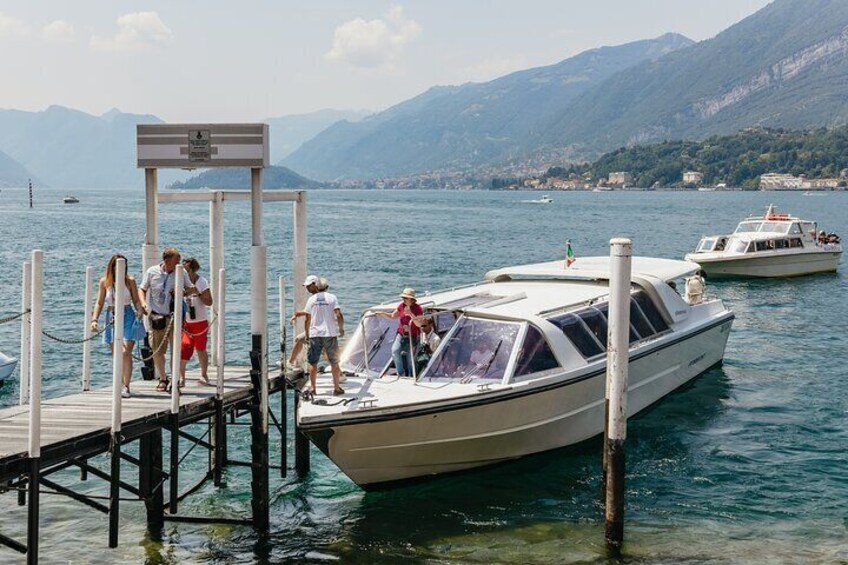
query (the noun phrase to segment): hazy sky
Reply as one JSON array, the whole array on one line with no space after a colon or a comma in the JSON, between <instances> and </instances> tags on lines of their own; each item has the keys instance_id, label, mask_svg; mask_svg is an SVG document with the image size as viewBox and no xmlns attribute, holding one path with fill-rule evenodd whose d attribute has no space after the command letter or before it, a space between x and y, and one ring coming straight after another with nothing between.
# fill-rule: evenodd
<instances>
[{"instance_id":1,"label":"hazy sky","mask_svg":"<svg viewBox=\"0 0 848 565\"><path fill-rule=\"evenodd\" d=\"M370 0L233 1L1 0L0 11L0 108L39 110L56 103L98 115L115 106L126 112L153 113L168 121L249 121L328 108L383 109L436 85L488 80L514 70L553 63L587 49L678 32L696 40L706 39L768 4L769 0L425 0L398 2Z\"/></svg>"}]
</instances>

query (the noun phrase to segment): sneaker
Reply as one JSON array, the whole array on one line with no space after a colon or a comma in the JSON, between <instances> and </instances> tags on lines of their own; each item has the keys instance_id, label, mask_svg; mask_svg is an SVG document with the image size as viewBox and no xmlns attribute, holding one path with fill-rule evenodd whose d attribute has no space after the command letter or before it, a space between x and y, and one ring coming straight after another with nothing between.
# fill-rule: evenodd
<instances>
[{"instance_id":1,"label":"sneaker","mask_svg":"<svg viewBox=\"0 0 848 565\"><path fill-rule=\"evenodd\" d=\"M129 387L124 387L121 393L122 398L129 398L131 397L131 393L130 392Z\"/></svg>"}]
</instances>

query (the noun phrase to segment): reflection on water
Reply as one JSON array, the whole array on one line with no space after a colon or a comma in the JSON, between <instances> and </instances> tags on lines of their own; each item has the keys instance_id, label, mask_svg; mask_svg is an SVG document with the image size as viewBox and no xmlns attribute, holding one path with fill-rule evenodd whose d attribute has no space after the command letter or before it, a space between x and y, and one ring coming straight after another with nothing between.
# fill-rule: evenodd
<instances>
[{"instance_id":1,"label":"reflection on water","mask_svg":"<svg viewBox=\"0 0 848 565\"><path fill-rule=\"evenodd\" d=\"M627 446L626 554L635 562L665 563L760 562L846 562L848 438L846 428L848 283L843 266L839 274L783 280L708 281L708 293L722 297L737 314L724 363L630 422ZM260 541L250 528L168 523L162 540L149 540L144 532L144 509L137 503L122 503L120 547L106 549L107 518L64 498L44 495L42 553L45 562L239 563L292 561L490 563L605 562L600 494L600 443L596 438L581 445L395 491L364 493L314 449L311 475L304 481L272 475L272 535ZM813 199L785 193L564 193L547 207L512 206L522 195L502 193L332 191L310 193L309 271L328 277L348 318L410 286L422 292L475 281L492 268L563 257L565 239L571 239L577 257L607 253L610 236L632 237L636 254L679 258L696 244L701 234L727 232L748 212L760 212L771 200L782 210L814 219L840 233L848 233L848 193ZM30 211L13 190L4 190L0 206L0 260L0 314L18 309L20 264L33 246L46 249L45 328L59 334L79 334L84 265L102 266L114 251L124 252L137 269L143 229L143 191L74 191L82 202L70 208L61 204L62 189ZM228 359L247 362L249 303L244 251L249 247L249 207L236 202L227 207ZM223 490L208 485L180 507L188 515L243 517L249 512L250 471L230 467ZM162 244L176 244L205 263L208 207L187 204L161 207ZM45 341L44 390L47 397L78 389L81 351ZM265 207L271 274L290 277L291 210L288 206ZM0 532L21 539L26 525L11 493L0 496L8 511L0 515ZM427 210L428 230L385 229L402 217ZM108 353L96 347L93 385L102 386L111 378ZM16 324L0 325L0 350L15 354L20 340ZM246 460L250 434L242 427L231 438L232 457ZM186 481L206 469L205 457L189 457L185 464ZM0 393L0 404L15 404L18 392L14 382ZM120 231L103 239L104 209ZM279 439L272 433L271 461L279 461ZM13 562L17 557L0 548L0 562ZM487 221L468 222L469 213Z\"/></svg>"}]
</instances>

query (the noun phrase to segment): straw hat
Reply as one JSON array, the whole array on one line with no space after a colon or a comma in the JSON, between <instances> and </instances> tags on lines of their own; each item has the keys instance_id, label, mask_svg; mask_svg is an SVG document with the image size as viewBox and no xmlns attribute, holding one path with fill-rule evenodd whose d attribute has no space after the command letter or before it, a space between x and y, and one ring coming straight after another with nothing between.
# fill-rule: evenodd
<instances>
[{"instance_id":1,"label":"straw hat","mask_svg":"<svg viewBox=\"0 0 848 565\"><path fill-rule=\"evenodd\" d=\"M416 295L416 291L412 288L405 288L401 294L400 295L401 298L409 298L415 300L417 300Z\"/></svg>"}]
</instances>

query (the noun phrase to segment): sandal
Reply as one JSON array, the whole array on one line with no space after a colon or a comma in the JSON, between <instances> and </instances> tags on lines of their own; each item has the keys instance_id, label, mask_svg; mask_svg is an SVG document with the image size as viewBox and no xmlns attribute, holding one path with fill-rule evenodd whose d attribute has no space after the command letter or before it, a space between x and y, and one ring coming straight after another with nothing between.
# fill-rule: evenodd
<instances>
[{"instance_id":1,"label":"sandal","mask_svg":"<svg viewBox=\"0 0 848 565\"><path fill-rule=\"evenodd\" d=\"M341 395L345 393L344 389L343 389L340 387L334 389L333 394L335 396Z\"/></svg>"},{"instance_id":2,"label":"sandal","mask_svg":"<svg viewBox=\"0 0 848 565\"><path fill-rule=\"evenodd\" d=\"M157 385L156 387L156 391L161 392L168 392L169 388L170 381L167 379L165 380L160 380Z\"/></svg>"}]
</instances>

